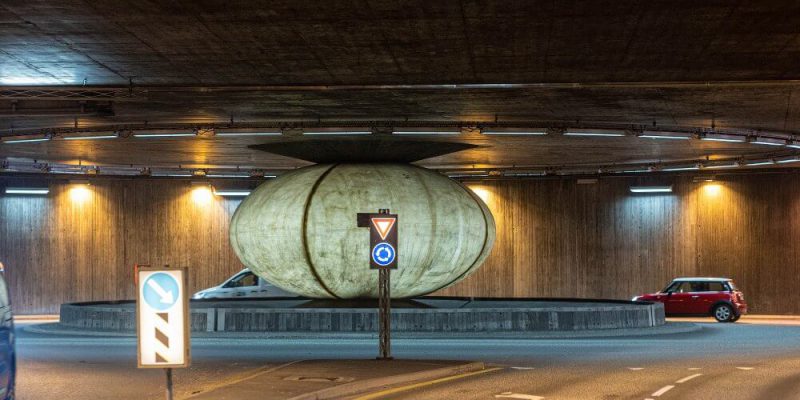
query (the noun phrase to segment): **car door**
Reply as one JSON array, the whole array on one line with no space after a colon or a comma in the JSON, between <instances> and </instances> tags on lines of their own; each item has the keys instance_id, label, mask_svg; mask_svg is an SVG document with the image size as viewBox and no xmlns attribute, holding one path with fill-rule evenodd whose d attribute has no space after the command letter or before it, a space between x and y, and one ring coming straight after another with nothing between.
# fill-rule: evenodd
<instances>
[{"instance_id":1,"label":"car door","mask_svg":"<svg viewBox=\"0 0 800 400\"><path fill-rule=\"evenodd\" d=\"M707 314L714 299L713 293L709 291L709 282L690 282L691 288L689 293L689 298L685 305L686 314Z\"/></svg>"},{"instance_id":2,"label":"car door","mask_svg":"<svg viewBox=\"0 0 800 400\"><path fill-rule=\"evenodd\" d=\"M679 282L678 284L670 288L664 301L665 311L668 314L689 314L688 309L691 295L690 293L692 289L691 282Z\"/></svg>"}]
</instances>

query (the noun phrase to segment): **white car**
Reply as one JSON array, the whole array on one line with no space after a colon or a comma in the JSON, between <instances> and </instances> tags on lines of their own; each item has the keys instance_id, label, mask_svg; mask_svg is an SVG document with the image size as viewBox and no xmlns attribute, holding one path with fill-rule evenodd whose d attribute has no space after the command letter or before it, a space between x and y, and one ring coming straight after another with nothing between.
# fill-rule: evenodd
<instances>
[{"instance_id":1,"label":"white car","mask_svg":"<svg viewBox=\"0 0 800 400\"><path fill-rule=\"evenodd\" d=\"M253 298L276 297L297 297L297 295L286 291L275 286L269 282L253 273L248 269L244 269L227 280L220 285L199 291L192 296L192 299L214 299L237 298Z\"/></svg>"}]
</instances>

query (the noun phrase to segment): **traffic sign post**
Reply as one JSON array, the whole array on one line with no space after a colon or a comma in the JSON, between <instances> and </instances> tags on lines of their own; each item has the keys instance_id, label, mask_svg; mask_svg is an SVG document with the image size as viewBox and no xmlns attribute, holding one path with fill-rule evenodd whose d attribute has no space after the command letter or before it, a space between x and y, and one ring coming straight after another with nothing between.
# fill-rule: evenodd
<instances>
[{"instance_id":1,"label":"traffic sign post","mask_svg":"<svg viewBox=\"0 0 800 400\"><path fill-rule=\"evenodd\" d=\"M164 368L166 373L166 400L172 400L172 368L184 368L190 366L190 355L189 314L187 289L187 272L185 268L170 268L166 266L162 268L138 267L136 271L137 303L138 368Z\"/></svg>"},{"instance_id":2,"label":"traffic sign post","mask_svg":"<svg viewBox=\"0 0 800 400\"><path fill-rule=\"evenodd\" d=\"M398 218L397 214L391 214L388 209L380 209L378 214L362 213L357 214L357 222L359 227L370 227L370 269L379 269L379 335L380 339L379 346L379 359L391 359L391 308L390 275L392 269L397 269L398 261L398 231L397 224Z\"/></svg>"}]
</instances>

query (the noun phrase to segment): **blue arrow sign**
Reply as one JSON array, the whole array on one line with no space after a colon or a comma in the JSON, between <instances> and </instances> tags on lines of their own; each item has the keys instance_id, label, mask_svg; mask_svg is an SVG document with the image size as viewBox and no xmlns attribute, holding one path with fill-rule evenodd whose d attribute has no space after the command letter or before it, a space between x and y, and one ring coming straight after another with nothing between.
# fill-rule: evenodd
<instances>
[{"instance_id":1,"label":"blue arrow sign","mask_svg":"<svg viewBox=\"0 0 800 400\"><path fill-rule=\"evenodd\" d=\"M374 247L372 251L372 258L375 263L381 266L387 266L392 264L395 260L396 252L393 246L386 242L381 242Z\"/></svg>"},{"instance_id":2,"label":"blue arrow sign","mask_svg":"<svg viewBox=\"0 0 800 400\"><path fill-rule=\"evenodd\" d=\"M179 286L177 281L170 275L166 273L160 272L152 275L144 282L143 295L145 301L150 307L159 311L164 311L170 308L177 302L179 293Z\"/></svg>"}]
</instances>

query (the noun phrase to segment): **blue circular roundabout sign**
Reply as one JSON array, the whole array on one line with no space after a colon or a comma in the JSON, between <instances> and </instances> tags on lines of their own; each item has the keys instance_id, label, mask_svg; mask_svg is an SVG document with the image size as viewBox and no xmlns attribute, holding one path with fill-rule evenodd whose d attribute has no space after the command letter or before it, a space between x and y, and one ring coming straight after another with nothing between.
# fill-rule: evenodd
<instances>
[{"instance_id":1,"label":"blue circular roundabout sign","mask_svg":"<svg viewBox=\"0 0 800 400\"><path fill-rule=\"evenodd\" d=\"M396 252L393 246L386 242L381 242L374 246L372 253L372 258L374 262L378 265L383 267L391 265L395 261Z\"/></svg>"}]
</instances>

